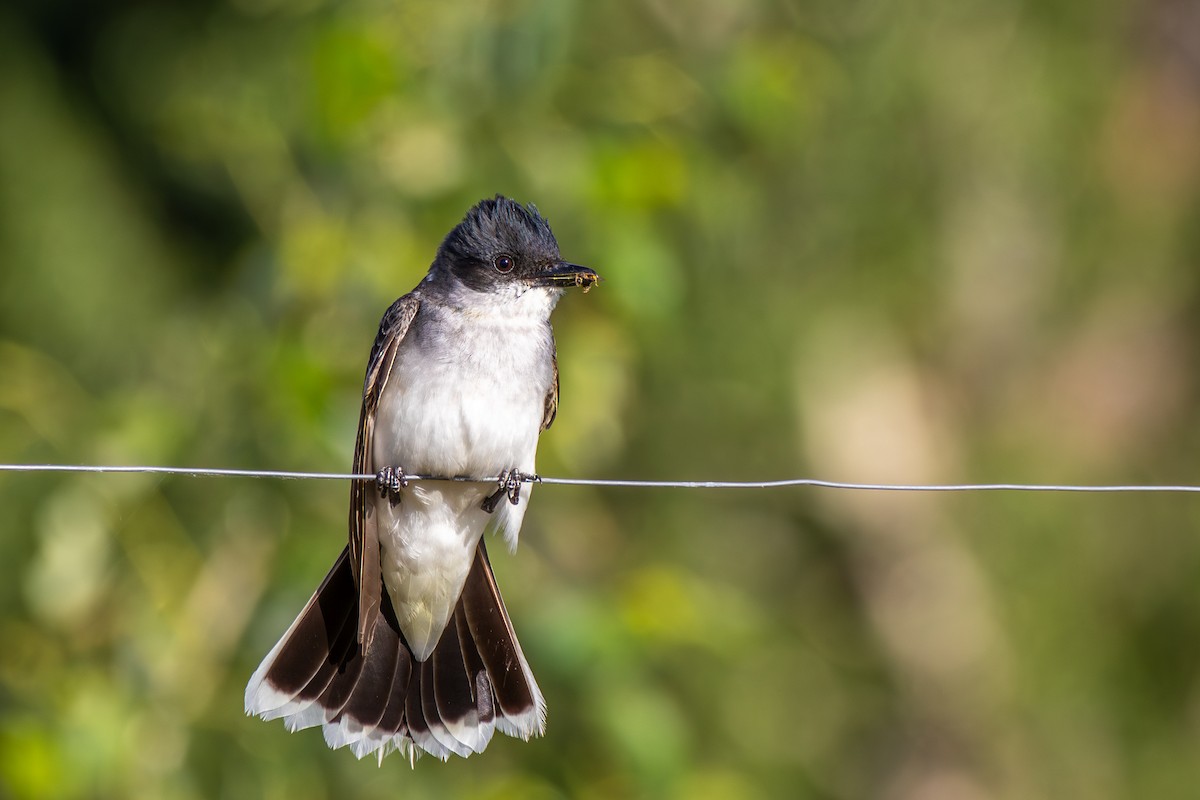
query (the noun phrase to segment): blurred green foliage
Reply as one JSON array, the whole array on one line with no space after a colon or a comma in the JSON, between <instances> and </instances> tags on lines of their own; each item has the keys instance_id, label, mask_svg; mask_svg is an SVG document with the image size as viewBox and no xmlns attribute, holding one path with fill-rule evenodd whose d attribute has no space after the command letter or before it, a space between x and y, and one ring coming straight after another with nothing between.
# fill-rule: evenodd
<instances>
[{"instance_id":1,"label":"blurred green foliage","mask_svg":"<svg viewBox=\"0 0 1200 800\"><path fill-rule=\"evenodd\" d=\"M0 461L337 470L349 467L364 360L381 311L422 276L440 239L475 200L499 192L540 204L569 258L595 267L608 279L595 293L568 296L557 313L563 406L540 451L543 474L586 477L767 479L801 474L858 481L1200 482L1196 343L1200 329L1200 10L1191 0L836 2L502 0L486 4L240 0L163 3L23 0L0 7ZM244 681L323 575L345 539L347 487L331 482L3 474L0 489L0 797L898 798L1193 797L1200 779L1200 513L1190 496L993 494L918 496L812 491L679 492L540 487L516 556L494 558L514 620L551 707L548 736L526 744L499 737L480 758L373 765L241 714Z\"/></svg>"}]
</instances>

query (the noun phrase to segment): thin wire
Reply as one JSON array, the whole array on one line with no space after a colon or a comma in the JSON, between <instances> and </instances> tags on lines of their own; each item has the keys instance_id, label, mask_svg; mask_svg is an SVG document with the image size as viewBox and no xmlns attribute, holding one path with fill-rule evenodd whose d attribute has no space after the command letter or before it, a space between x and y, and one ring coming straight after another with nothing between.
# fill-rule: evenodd
<instances>
[{"instance_id":1,"label":"thin wire","mask_svg":"<svg viewBox=\"0 0 1200 800\"><path fill-rule=\"evenodd\" d=\"M1185 492L1200 493L1200 486L1178 485L1063 485L1002 483L980 484L891 484L843 482L803 478L763 481L662 481L540 478L540 482L550 484L645 488L746 489L763 489L802 486L850 490L889 491L926 491L949 492L982 491L1102 492Z\"/></svg>"},{"instance_id":2,"label":"thin wire","mask_svg":"<svg viewBox=\"0 0 1200 800\"><path fill-rule=\"evenodd\" d=\"M763 481L678 481L567 478L524 476L523 481L557 485L592 486L627 488L732 489L765 489L803 486L846 490L931 492L1002 491L1115 493L1122 492L1157 492L1200 493L1200 486L1188 485L1078 485L999 483L973 484L898 484L842 482L803 478ZM374 481L376 476L370 474L152 466L68 465L40 464L0 464L0 472L144 473L180 475L203 477L231 477ZM442 481L496 483L500 477L483 478L405 475L407 481Z\"/></svg>"}]
</instances>

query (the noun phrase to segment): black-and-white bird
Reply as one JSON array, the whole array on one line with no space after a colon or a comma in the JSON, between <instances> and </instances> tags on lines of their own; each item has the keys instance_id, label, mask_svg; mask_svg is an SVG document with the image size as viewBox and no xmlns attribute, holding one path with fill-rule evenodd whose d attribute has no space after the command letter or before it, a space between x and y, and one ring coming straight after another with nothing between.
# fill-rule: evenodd
<instances>
[{"instance_id":1,"label":"black-and-white bird","mask_svg":"<svg viewBox=\"0 0 1200 800\"><path fill-rule=\"evenodd\" d=\"M492 527L514 548L529 499L538 437L554 420L558 403L558 370L550 315L565 287L594 285L599 279L593 270L562 261L552 229L536 210L499 196L476 204L443 241L425 279L384 313L367 368L353 467L355 473L378 475L375 483L353 482L350 502L349 543L302 612L250 678L245 697L247 714L283 720L290 731L321 725L330 748L348 746L359 758L399 750L413 759L423 751L440 758L482 752L496 730L523 739L545 732L545 703L524 656L497 587L482 537ZM404 474L480 478L500 476L500 483L407 481Z\"/></svg>"}]
</instances>

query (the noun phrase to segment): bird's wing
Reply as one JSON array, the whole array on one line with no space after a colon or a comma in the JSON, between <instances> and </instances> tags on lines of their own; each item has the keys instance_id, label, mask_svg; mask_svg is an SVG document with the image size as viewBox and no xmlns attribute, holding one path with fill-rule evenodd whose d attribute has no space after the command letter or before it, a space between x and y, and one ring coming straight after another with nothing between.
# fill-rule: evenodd
<instances>
[{"instance_id":1,"label":"bird's wing","mask_svg":"<svg viewBox=\"0 0 1200 800\"><path fill-rule=\"evenodd\" d=\"M398 349L420 307L420 298L414 293L409 293L396 301L384 314L371 353L364 383L362 403L353 460L353 472L357 474L374 474L378 471L374 461L372 442L377 408L392 369ZM359 597L358 642L364 651L368 647L380 609L382 583L377 521L372 503L374 488L369 482L354 480L351 484L351 496L349 518L349 538L350 558Z\"/></svg>"},{"instance_id":2,"label":"bird's wing","mask_svg":"<svg viewBox=\"0 0 1200 800\"><path fill-rule=\"evenodd\" d=\"M551 386L544 399L544 412L540 430L544 431L550 427L556 416L559 398L559 375L557 363L556 348L552 345L552 365L553 375Z\"/></svg>"}]
</instances>

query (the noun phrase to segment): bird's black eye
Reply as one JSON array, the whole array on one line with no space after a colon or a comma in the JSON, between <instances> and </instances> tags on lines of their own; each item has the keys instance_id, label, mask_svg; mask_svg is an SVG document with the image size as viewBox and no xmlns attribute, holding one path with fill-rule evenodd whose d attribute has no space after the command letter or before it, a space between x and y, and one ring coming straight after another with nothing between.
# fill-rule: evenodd
<instances>
[{"instance_id":1,"label":"bird's black eye","mask_svg":"<svg viewBox=\"0 0 1200 800\"><path fill-rule=\"evenodd\" d=\"M510 273L514 267L514 261L512 257L507 255L500 255L495 258L493 263L496 270L501 273Z\"/></svg>"}]
</instances>

